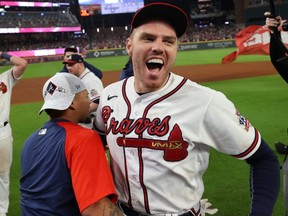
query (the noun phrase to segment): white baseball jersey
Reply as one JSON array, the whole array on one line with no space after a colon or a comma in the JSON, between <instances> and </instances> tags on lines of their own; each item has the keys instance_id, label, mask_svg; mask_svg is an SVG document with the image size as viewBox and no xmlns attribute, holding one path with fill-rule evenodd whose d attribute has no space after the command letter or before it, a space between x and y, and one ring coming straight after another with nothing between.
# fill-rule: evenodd
<instances>
[{"instance_id":1,"label":"white baseball jersey","mask_svg":"<svg viewBox=\"0 0 288 216\"><path fill-rule=\"evenodd\" d=\"M90 98L91 102L94 102L100 99L100 95L102 94L103 88L104 88L101 80L92 72L88 69L86 68L79 78L83 81L88 92L89 100ZM87 128L92 128L92 123L88 124L82 124L81 122L81 125ZM95 112L94 115L96 114Z\"/></svg>"},{"instance_id":2,"label":"white baseball jersey","mask_svg":"<svg viewBox=\"0 0 288 216\"><path fill-rule=\"evenodd\" d=\"M12 72L13 66L12 68L0 74L0 150L0 208L0 213L5 213L8 211L9 201L10 168L13 158L13 140L12 131L11 127L9 123L4 126L4 122L9 120L11 104L12 89L18 80L13 77Z\"/></svg>"},{"instance_id":3,"label":"white baseball jersey","mask_svg":"<svg viewBox=\"0 0 288 216\"><path fill-rule=\"evenodd\" d=\"M134 77L110 85L104 89L97 112L95 127L98 131L106 133L111 156L111 166L120 201L140 212L150 214L181 213L198 205L204 190L202 176L208 166L209 158L209 147L214 148L219 151L243 160L251 156L259 147L261 138L257 130L240 113L231 102L222 93L200 85L175 74L171 73L169 80L163 88L157 91L140 95L135 92L134 85Z\"/></svg>"},{"instance_id":4,"label":"white baseball jersey","mask_svg":"<svg viewBox=\"0 0 288 216\"><path fill-rule=\"evenodd\" d=\"M101 80L92 72L88 69L86 68L84 72L83 72L79 78L82 80L86 87L89 94L89 97L92 102L93 102L100 99L100 96L103 90L103 85Z\"/></svg>"},{"instance_id":5,"label":"white baseball jersey","mask_svg":"<svg viewBox=\"0 0 288 216\"><path fill-rule=\"evenodd\" d=\"M17 79L14 78L12 74L12 68L0 74L0 123L3 122L8 121L9 119L11 103L12 89L15 84L16 84L17 80Z\"/></svg>"}]
</instances>

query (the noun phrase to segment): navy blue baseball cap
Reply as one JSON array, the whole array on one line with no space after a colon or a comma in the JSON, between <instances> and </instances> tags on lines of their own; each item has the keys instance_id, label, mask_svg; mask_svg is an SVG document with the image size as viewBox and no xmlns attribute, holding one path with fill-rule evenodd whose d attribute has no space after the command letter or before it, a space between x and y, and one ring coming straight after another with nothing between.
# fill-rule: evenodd
<instances>
[{"instance_id":1,"label":"navy blue baseball cap","mask_svg":"<svg viewBox=\"0 0 288 216\"><path fill-rule=\"evenodd\" d=\"M149 21L157 19L161 19L165 21L171 25L175 30L178 38L182 36L186 31L188 27L189 23L188 17L185 11L179 7L178 6L163 2L154 2L149 4L148 4L138 10L134 15L131 22L131 34L133 30L133 29L144 24Z\"/></svg>"},{"instance_id":2,"label":"navy blue baseball cap","mask_svg":"<svg viewBox=\"0 0 288 216\"><path fill-rule=\"evenodd\" d=\"M82 63L84 62L84 58L79 54L71 54L68 58L68 60L63 62L63 64L69 64Z\"/></svg>"}]
</instances>

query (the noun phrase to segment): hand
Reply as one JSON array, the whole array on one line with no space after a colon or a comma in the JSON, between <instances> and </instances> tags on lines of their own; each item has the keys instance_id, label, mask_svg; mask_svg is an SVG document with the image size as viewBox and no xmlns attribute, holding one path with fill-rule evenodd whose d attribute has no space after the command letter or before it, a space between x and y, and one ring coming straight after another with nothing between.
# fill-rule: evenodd
<instances>
[{"instance_id":1,"label":"hand","mask_svg":"<svg viewBox=\"0 0 288 216\"><path fill-rule=\"evenodd\" d=\"M202 199L200 200L201 206L201 208L204 209L205 213L210 214L208 215L213 215L217 213L218 211L218 209L216 208L211 208L212 205L209 201L208 203L208 199Z\"/></svg>"},{"instance_id":2,"label":"hand","mask_svg":"<svg viewBox=\"0 0 288 216\"><path fill-rule=\"evenodd\" d=\"M274 18L275 17L271 17L270 18L271 14L270 12L265 12L264 15L266 18L266 19L265 23L268 28L269 28L271 33L274 33L276 27L277 30L277 27L279 32L280 29L280 25L281 27L282 19L280 15L279 17L279 15Z\"/></svg>"}]
</instances>

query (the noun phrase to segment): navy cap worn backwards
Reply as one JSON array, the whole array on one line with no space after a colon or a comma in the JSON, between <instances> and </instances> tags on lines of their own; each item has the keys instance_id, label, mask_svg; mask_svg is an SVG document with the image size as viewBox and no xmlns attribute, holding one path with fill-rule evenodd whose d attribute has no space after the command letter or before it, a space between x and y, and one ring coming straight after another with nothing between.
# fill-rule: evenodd
<instances>
[{"instance_id":1,"label":"navy cap worn backwards","mask_svg":"<svg viewBox=\"0 0 288 216\"><path fill-rule=\"evenodd\" d=\"M155 19L162 19L166 21L175 29L177 37L179 38L180 37L185 33L189 23L187 13L186 15L185 11L178 7L174 5L168 3L160 2L155 2L146 5L138 10L134 15L132 19L131 26L132 30L145 23L148 21Z\"/></svg>"},{"instance_id":2,"label":"navy cap worn backwards","mask_svg":"<svg viewBox=\"0 0 288 216\"><path fill-rule=\"evenodd\" d=\"M68 60L63 62L63 64L70 64L79 63L83 63L84 61L83 57L81 55L77 54L71 54L68 58Z\"/></svg>"}]
</instances>

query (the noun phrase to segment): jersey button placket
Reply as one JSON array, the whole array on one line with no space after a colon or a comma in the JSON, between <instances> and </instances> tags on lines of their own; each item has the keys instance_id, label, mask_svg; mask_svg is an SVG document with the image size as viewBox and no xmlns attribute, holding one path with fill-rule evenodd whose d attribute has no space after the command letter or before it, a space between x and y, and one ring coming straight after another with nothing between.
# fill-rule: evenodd
<instances>
[{"instance_id":1,"label":"jersey button placket","mask_svg":"<svg viewBox=\"0 0 288 216\"><path fill-rule=\"evenodd\" d=\"M141 101L142 100L138 98L138 99L135 100L133 113L136 118L139 117L140 113L139 109L140 109L139 105Z\"/></svg>"},{"instance_id":2,"label":"jersey button placket","mask_svg":"<svg viewBox=\"0 0 288 216\"><path fill-rule=\"evenodd\" d=\"M138 182L139 182L139 180L137 176L135 175L133 175L132 178L133 181Z\"/></svg>"}]
</instances>

